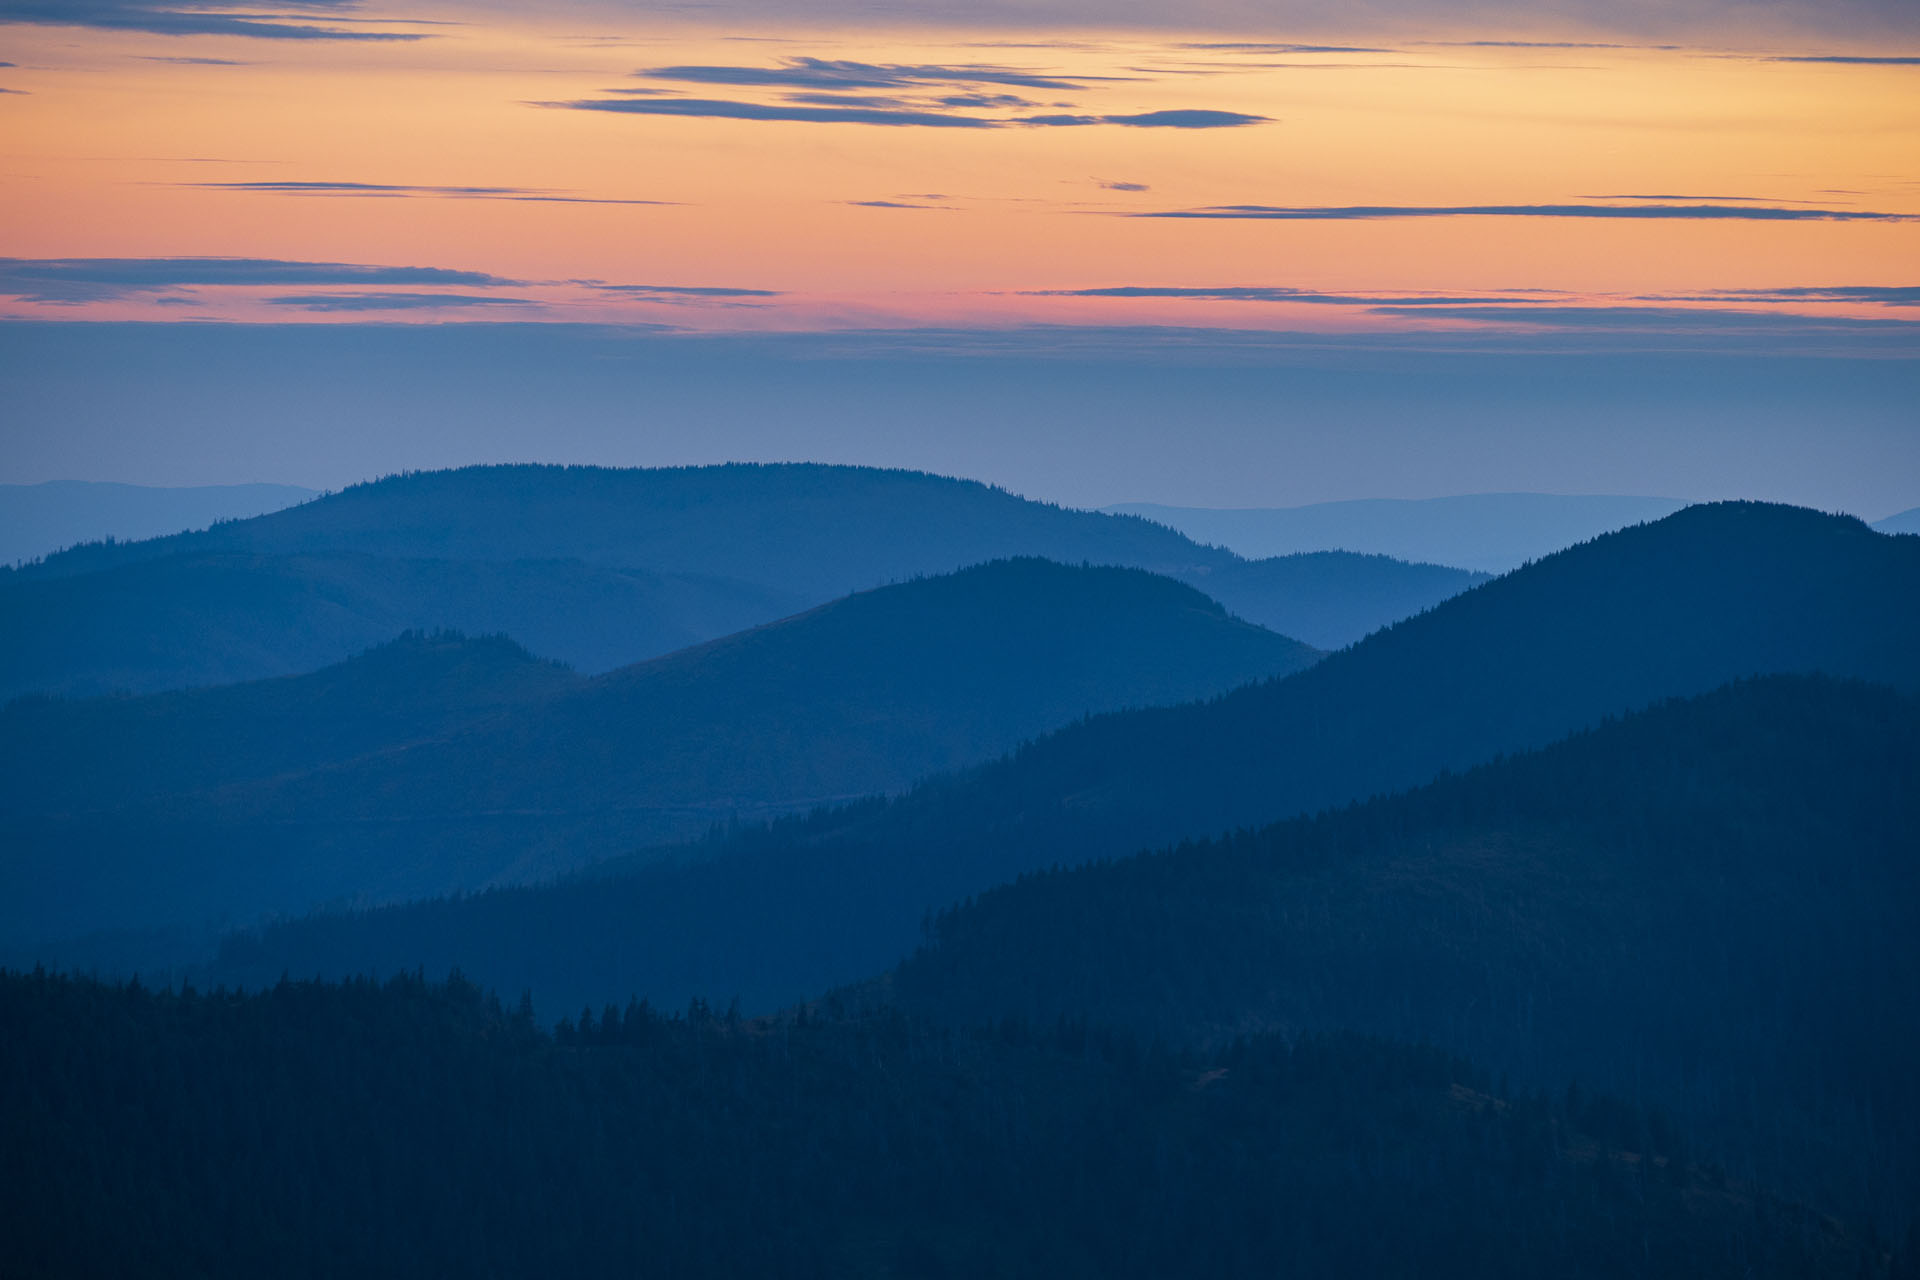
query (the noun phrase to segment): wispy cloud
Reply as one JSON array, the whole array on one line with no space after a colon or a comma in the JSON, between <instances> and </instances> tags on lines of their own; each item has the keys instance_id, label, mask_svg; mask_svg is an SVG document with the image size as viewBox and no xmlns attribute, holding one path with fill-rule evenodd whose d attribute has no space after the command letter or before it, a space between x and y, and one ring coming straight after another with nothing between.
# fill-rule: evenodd
<instances>
[{"instance_id":1,"label":"wispy cloud","mask_svg":"<svg viewBox=\"0 0 1920 1280\"><path fill-rule=\"evenodd\" d=\"M745 287L642 284L611 284L590 280L576 280L569 283L585 286L601 293L635 300L674 304L710 303L715 302L741 304L783 296L781 291Z\"/></svg>"},{"instance_id":2,"label":"wispy cloud","mask_svg":"<svg viewBox=\"0 0 1920 1280\"><path fill-rule=\"evenodd\" d=\"M1025 117L1011 123L1035 126L1060 127L1106 125L1141 128L1210 129L1240 127L1272 122L1269 117L1229 111L1198 109L1169 109L1136 114L1082 115L1050 115Z\"/></svg>"},{"instance_id":3,"label":"wispy cloud","mask_svg":"<svg viewBox=\"0 0 1920 1280\"><path fill-rule=\"evenodd\" d=\"M844 202L853 207L915 211L953 211L954 206L902 200L875 199L871 200L849 201Z\"/></svg>"},{"instance_id":4,"label":"wispy cloud","mask_svg":"<svg viewBox=\"0 0 1920 1280\"><path fill-rule=\"evenodd\" d=\"M668 98L618 98L569 101L543 104L565 109L623 114L777 122L861 124L879 126L983 129L1001 127L1003 121L937 111L894 108L813 106L801 104L768 104L729 100Z\"/></svg>"},{"instance_id":5,"label":"wispy cloud","mask_svg":"<svg viewBox=\"0 0 1920 1280\"><path fill-rule=\"evenodd\" d=\"M36 302L81 303L164 291L187 286L386 285L425 285L499 287L518 283L488 273L413 266L390 266L264 259L183 257L123 259L0 259L0 293Z\"/></svg>"},{"instance_id":6,"label":"wispy cloud","mask_svg":"<svg viewBox=\"0 0 1920 1280\"><path fill-rule=\"evenodd\" d=\"M1539 41L1482 39L1462 41L1421 41L1416 43L1431 47L1524 49L1531 50L1638 50L1675 51L1683 47L1678 45L1563 41Z\"/></svg>"},{"instance_id":7,"label":"wispy cloud","mask_svg":"<svg viewBox=\"0 0 1920 1280\"><path fill-rule=\"evenodd\" d=\"M207 57L139 55L139 60L157 63L176 65L238 67L256 65L250 62L230 59Z\"/></svg>"},{"instance_id":8,"label":"wispy cloud","mask_svg":"<svg viewBox=\"0 0 1920 1280\"><path fill-rule=\"evenodd\" d=\"M1847 285L1843 286L1808 286L1717 290L1710 293L1684 296L1663 296L1662 300L1679 301L1710 301L1741 300L1761 302L1808 302L1863 303L1903 307L1920 306L1920 286Z\"/></svg>"},{"instance_id":9,"label":"wispy cloud","mask_svg":"<svg viewBox=\"0 0 1920 1280\"><path fill-rule=\"evenodd\" d=\"M1244 53L1268 55L1344 54L1390 54L1398 51L1390 48L1282 43L1236 42L1187 42L1172 46L1183 50Z\"/></svg>"},{"instance_id":10,"label":"wispy cloud","mask_svg":"<svg viewBox=\"0 0 1920 1280\"><path fill-rule=\"evenodd\" d=\"M1559 306L1514 307L1471 305L1420 308L1386 305L1372 309L1378 314L1508 325L1647 330L1799 330L1920 333L1920 322L1902 319L1813 316L1787 311L1747 310L1644 306Z\"/></svg>"},{"instance_id":11,"label":"wispy cloud","mask_svg":"<svg viewBox=\"0 0 1920 1280\"><path fill-rule=\"evenodd\" d=\"M589 197L550 189L481 186L446 186L330 181L248 181L244 182L208 182L171 184L188 188L240 192L322 197L474 199L551 203L659 206L677 203L672 201Z\"/></svg>"},{"instance_id":12,"label":"wispy cloud","mask_svg":"<svg viewBox=\"0 0 1920 1280\"><path fill-rule=\"evenodd\" d=\"M1205 110L1167 110L1128 115L1093 115L1069 114L1016 117L986 117L913 107L817 105L793 101L774 104L729 100L649 97L577 100L542 104L550 107L621 114L779 122L856 124L890 127L919 127L972 129L994 129L1014 127L1072 127L1102 125L1142 128L1204 129L1242 126L1267 122L1267 118L1234 112Z\"/></svg>"},{"instance_id":13,"label":"wispy cloud","mask_svg":"<svg viewBox=\"0 0 1920 1280\"><path fill-rule=\"evenodd\" d=\"M1282 303L1304 303L1326 305L1376 307L1387 305L1413 307L1498 303L1531 304L1539 299L1521 295L1492 296L1482 293L1470 295L1391 295L1332 293L1295 287L1273 286L1113 286L1066 290L1025 290L1021 296L1134 299L1172 299Z\"/></svg>"},{"instance_id":14,"label":"wispy cloud","mask_svg":"<svg viewBox=\"0 0 1920 1280\"><path fill-rule=\"evenodd\" d=\"M0 24L81 27L176 36L213 35L285 40L321 40L387 42L415 41L427 38L423 33L376 31L317 24L313 20L339 22L343 13L358 8L358 0L287 0L285 7L303 11L294 15L227 10L220 6L187 5L175 7L149 0L0 0Z\"/></svg>"},{"instance_id":15,"label":"wispy cloud","mask_svg":"<svg viewBox=\"0 0 1920 1280\"><path fill-rule=\"evenodd\" d=\"M1573 299L1593 297L1548 290L1495 291L1466 294L1427 293L1398 295L1381 293L1331 292L1288 286L1187 286L1129 285L1068 289L1026 290L1020 296L1297 303L1368 308L1386 313L1437 314L1442 311L1476 310L1480 319L1496 314L1513 317L1523 308L1531 315L1567 314ZM1573 310L1627 316L1648 310L1647 304L1696 303L1870 304L1895 307L1920 307L1920 286L1843 285L1721 289L1689 294L1606 295L1605 306L1582 304ZM1716 314L1694 308L1659 307L1659 314L1679 316Z\"/></svg>"},{"instance_id":16,"label":"wispy cloud","mask_svg":"<svg viewBox=\"0 0 1920 1280\"><path fill-rule=\"evenodd\" d=\"M1303 206L1234 205L1118 214L1125 217L1174 219L1303 221L1478 217L1508 217L1606 219L1906 222L1916 215L1874 211L1725 204L1649 204L1627 205L1575 204L1524 204L1518 205L1402 206Z\"/></svg>"},{"instance_id":17,"label":"wispy cloud","mask_svg":"<svg viewBox=\"0 0 1920 1280\"><path fill-rule=\"evenodd\" d=\"M1920 56L1909 55L1893 56L1823 55L1801 55L1787 56L1774 56L1765 60L1778 63L1824 64L1883 66L1920 66Z\"/></svg>"},{"instance_id":18,"label":"wispy cloud","mask_svg":"<svg viewBox=\"0 0 1920 1280\"><path fill-rule=\"evenodd\" d=\"M1095 180L1096 185L1105 190L1127 193L1142 193L1151 190L1148 184L1126 181L1111 181Z\"/></svg>"},{"instance_id":19,"label":"wispy cloud","mask_svg":"<svg viewBox=\"0 0 1920 1280\"><path fill-rule=\"evenodd\" d=\"M808 89L904 89L934 84L982 84L1056 90L1076 90L1086 88L1087 77L1064 78L1047 73L990 65L923 65L877 64L796 56L771 67L687 65L650 68L634 73L638 78L737 87L786 87Z\"/></svg>"},{"instance_id":20,"label":"wispy cloud","mask_svg":"<svg viewBox=\"0 0 1920 1280\"><path fill-rule=\"evenodd\" d=\"M532 299L487 295L393 292L330 292L326 293L276 296L265 300L272 305L314 312L374 312L503 306L541 305Z\"/></svg>"}]
</instances>

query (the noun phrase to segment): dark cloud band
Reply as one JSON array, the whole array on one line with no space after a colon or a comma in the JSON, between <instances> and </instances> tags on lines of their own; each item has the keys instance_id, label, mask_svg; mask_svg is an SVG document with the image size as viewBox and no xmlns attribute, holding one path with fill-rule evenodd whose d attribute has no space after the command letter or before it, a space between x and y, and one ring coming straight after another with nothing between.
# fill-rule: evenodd
<instances>
[{"instance_id":1,"label":"dark cloud band","mask_svg":"<svg viewBox=\"0 0 1920 1280\"><path fill-rule=\"evenodd\" d=\"M0 293L40 302L79 303L194 286L381 285L420 285L498 287L518 283L486 273L417 266L392 266L238 258L153 258L145 259L0 259Z\"/></svg>"},{"instance_id":2,"label":"dark cloud band","mask_svg":"<svg viewBox=\"0 0 1920 1280\"><path fill-rule=\"evenodd\" d=\"M768 104L728 100L648 97L580 100L542 104L559 108L620 114L775 122L860 124L873 126L990 129L1017 127L1074 127L1102 125L1142 128L1206 129L1242 126L1267 122L1267 118L1232 112L1204 110L1167 110L1131 115L1090 115L1070 114L996 118L908 108L809 105L795 102Z\"/></svg>"},{"instance_id":3,"label":"dark cloud band","mask_svg":"<svg viewBox=\"0 0 1920 1280\"><path fill-rule=\"evenodd\" d=\"M81 27L174 36L210 35L285 40L316 40L376 42L407 42L428 38L420 33L358 30L317 24L283 15L242 12L221 12L218 8L172 7L146 0L0 0L0 25L9 24ZM357 7L357 0L301 0L292 6L319 15L336 15Z\"/></svg>"},{"instance_id":4,"label":"dark cloud band","mask_svg":"<svg viewBox=\"0 0 1920 1280\"><path fill-rule=\"evenodd\" d=\"M531 299L486 295L390 292L354 293L350 292L274 296L266 300L272 305L314 312L354 313L479 307L540 305Z\"/></svg>"}]
</instances>

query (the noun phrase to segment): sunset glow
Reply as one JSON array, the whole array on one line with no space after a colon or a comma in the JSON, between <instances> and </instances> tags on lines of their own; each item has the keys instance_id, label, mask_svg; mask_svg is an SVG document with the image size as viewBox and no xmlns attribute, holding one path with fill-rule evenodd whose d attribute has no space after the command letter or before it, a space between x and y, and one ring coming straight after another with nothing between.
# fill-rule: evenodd
<instances>
[{"instance_id":1,"label":"sunset glow","mask_svg":"<svg viewBox=\"0 0 1920 1280\"><path fill-rule=\"evenodd\" d=\"M636 323L700 331L1002 325L1179 325L1342 332L1591 325L1685 329L1690 312L1743 312L1860 323L1912 320L1920 255L1920 67L1896 61L1800 61L1824 48L1489 47L1485 31L1280 43L1272 34L819 30L762 38L636 15L487 18L423 25L357 11L352 32L422 39L271 39L18 24L0 28L0 184L0 314L17 319L494 320ZM208 258L309 265L301 270L183 262Z\"/></svg>"}]
</instances>

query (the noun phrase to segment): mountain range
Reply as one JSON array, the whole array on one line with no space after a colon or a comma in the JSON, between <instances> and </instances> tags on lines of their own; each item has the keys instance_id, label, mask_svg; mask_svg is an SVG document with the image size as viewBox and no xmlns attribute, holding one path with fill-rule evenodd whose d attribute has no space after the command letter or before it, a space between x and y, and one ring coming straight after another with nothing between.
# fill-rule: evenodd
<instances>
[{"instance_id":1,"label":"mountain range","mask_svg":"<svg viewBox=\"0 0 1920 1280\"><path fill-rule=\"evenodd\" d=\"M251 918L342 899L381 902L522 881L649 845L697 838L711 827L899 790L927 775L981 762L1088 714L1202 698L1311 666L1319 652L1236 618L1189 586L1139 570L1072 567L1025 558L859 593L786 620L588 679L535 658L507 639L415 635L310 675L132 698L17 700L0 713L0 815L14 853L1 869L4 936Z\"/></svg>"},{"instance_id":2,"label":"mountain range","mask_svg":"<svg viewBox=\"0 0 1920 1280\"><path fill-rule=\"evenodd\" d=\"M1821 673L1920 688L1920 542L1877 534L1853 519L1758 503L1699 507L1571 549L1476 589L1286 678L1246 686L1211 701L1103 715L1052 733L1002 760L930 780L897 799L852 805L721 841L688 866L610 862L589 881L289 922L226 945L223 977L406 971L469 963L490 986L564 997L739 995L750 1009L769 1009L888 967L913 949L924 914L1025 874L1270 822L1420 785L1443 773L1545 745L1610 717L1763 673Z\"/></svg>"},{"instance_id":3,"label":"mountain range","mask_svg":"<svg viewBox=\"0 0 1920 1280\"><path fill-rule=\"evenodd\" d=\"M1140 516L1253 559L1334 550L1386 555L1406 561L1438 563L1497 574L1607 532L1670 515L1687 504L1675 499L1631 496L1486 493L1423 499L1367 499L1273 508L1201 508L1127 502L1100 508L1109 513ZM1920 533L1920 507L1875 522L1872 527L1886 533Z\"/></svg>"},{"instance_id":4,"label":"mountain range","mask_svg":"<svg viewBox=\"0 0 1920 1280\"><path fill-rule=\"evenodd\" d=\"M1063 509L972 482L901 471L792 464L645 470L545 467L491 467L404 475L352 488L264 516L142 542L88 544L0 574L0 695L139 693L313 671L412 630L509 635L535 653L595 674L776 620L855 591L1014 556L1147 569L1191 583L1243 618L1320 648L1337 648L1484 580L1465 571L1341 553L1250 562L1143 520Z\"/></svg>"},{"instance_id":5,"label":"mountain range","mask_svg":"<svg viewBox=\"0 0 1920 1280\"><path fill-rule=\"evenodd\" d=\"M0 964L0 1142L9 1274L395 1274L616 1269L723 1275L1803 1275L1900 1280L1920 1275L1920 950L1920 540L1796 507L1708 503L1581 541L1492 579L1348 552L1246 560L1142 520L1056 509L939 477L843 468L749 467L652 472L506 467L402 477L179 538L88 546L0 576L0 635L46 688L196 686L108 697L25 695L0 709ZM1260 624L1285 611L1349 639L1319 648ZM477 635L442 629L449 614L511 622Z\"/></svg>"}]
</instances>

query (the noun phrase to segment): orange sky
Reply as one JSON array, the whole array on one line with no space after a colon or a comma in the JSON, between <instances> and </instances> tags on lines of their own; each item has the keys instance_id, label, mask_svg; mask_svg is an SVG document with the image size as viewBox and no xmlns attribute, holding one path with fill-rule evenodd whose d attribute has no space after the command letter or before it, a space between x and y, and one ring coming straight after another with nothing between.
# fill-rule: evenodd
<instances>
[{"instance_id":1,"label":"orange sky","mask_svg":"<svg viewBox=\"0 0 1920 1280\"><path fill-rule=\"evenodd\" d=\"M1745 296L1733 291L1913 286L1920 263L1920 220L1754 220L1764 210L1920 216L1920 67L1777 62L1757 50L1467 48L1400 40L1380 54L1183 48L1231 36L1009 36L1040 48L984 47L981 31L893 36L830 31L774 42L634 21L598 40L524 22L422 29L434 38L392 45L0 26L0 168L0 254L16 259L238 258L454 269L498 278L482 285L177 284L0 298L0 317L277 320L476 319L634 321L713 329L1022 323L1179 324L1333 330L1488 324L1486 317L1413 307L1425 294L1522 310L1543 305L1782 309L1829 317L1920 319L1911 299L1864 292L1826 298ZM633 101L709 100L774 111L838 100L833 110L917 111L996 121L1197 111L1261 118L1237 127L1009 124L991 129L622 114L554 105L614 101L624 87ZM1751 217L1396 216L1267 220L1127 217L1226 206L1435 208L1705 204ZM889 88L753 84L634 76L638 69L693 65L773 74L798 57L889 67L946 67ZM1346 300L1034 296L1122 286L1188 290L1299 290ZM235 190L234 184L351 183L411 188L386 196ZM764 290L749 297L616 293L580 283ZM1013 95L1020 104L940 103L968 95ZM1060 89L1003 83L1009 77L1069 82Z\"/></svg>"}]
</instances>

